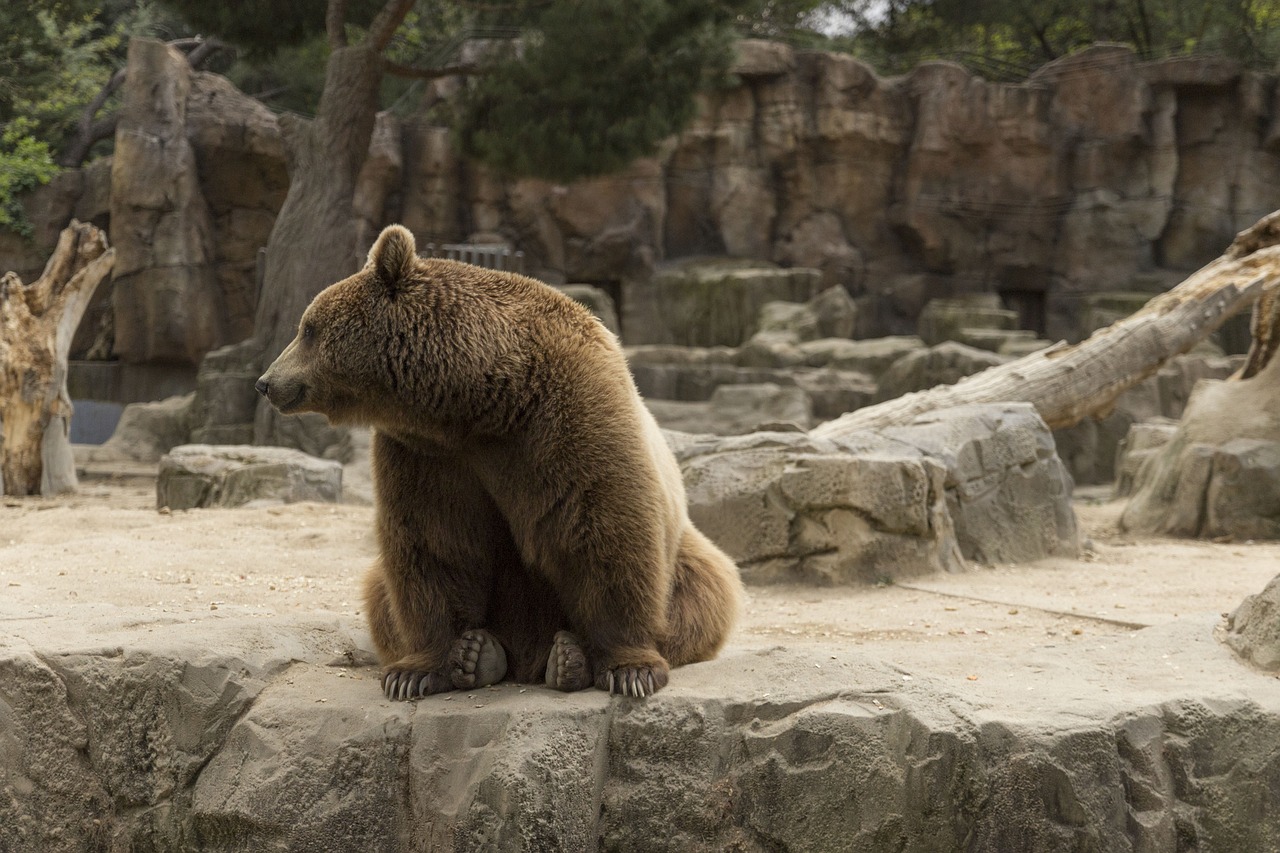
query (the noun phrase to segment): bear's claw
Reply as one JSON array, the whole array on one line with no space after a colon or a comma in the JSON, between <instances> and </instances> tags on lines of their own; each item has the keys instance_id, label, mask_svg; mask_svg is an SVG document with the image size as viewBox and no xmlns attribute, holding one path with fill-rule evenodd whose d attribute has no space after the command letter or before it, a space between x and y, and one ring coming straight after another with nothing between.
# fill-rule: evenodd
<instances>
[{"instance_id":1,"label":"bear's claw","mask_svg":"<svg viewBox=\"0 0 1280 853\"><path fill-rule=\"evenodd\" d=\"M548 659L545 677L547 687L566 692L580 691L592 685L591 671L587 657L578 638L572 633L560 630L555 636L553 645Z\"/></svg>"},{"instance_id":2,"label":"bear's claw","mask_svg":"<svg viewBox=\"0 0 1280 853\"><path fill-rule=\"evenodd\" d=\"M455 643L450 656L450 676L453 688L469 689L491 685L501 680L507 673L507 658L504 648L486 629L476 629L465 632Z\"/></svg>"},{"instance_id":3,"label":"bear's claw","mask_svg":"<svg viewBox=\"0 0 1280 853\"><path fill-rule=\"evenodd\" d=\"M607 691L611 694L641 698L652 695L668 684L668 672L664 669L648 666L621 666L608 670L596 678L596 686Z\"/></svg>"},{"instance_id":4,"label":"bear's claw","mask_svg":"<svg viewBox=\"0 0 1280 853\"><path fill-rule=\"evenodd\" d=\"M414 699L452 689L452 685L447 677L440 673L415 670L390 670L385 673L382 683L384 695L390 700L403 700Z\"/></svg>"}]
</instances>

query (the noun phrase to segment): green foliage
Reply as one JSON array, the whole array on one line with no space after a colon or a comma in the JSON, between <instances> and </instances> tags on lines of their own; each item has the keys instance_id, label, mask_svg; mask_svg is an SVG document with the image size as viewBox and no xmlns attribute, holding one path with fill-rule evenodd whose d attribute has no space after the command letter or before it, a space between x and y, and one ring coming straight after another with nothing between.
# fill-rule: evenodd
<instances>
[{"instance_id":1,"label":"green foliage","mask_svg":"<svg viewBox=\"0 0 1280 853\"><path fill-rule=\"evenodd\" d=\"M549 5L523 39L523 53L509 55L476 81L463 100L457 118L458 137L465 152L504 172L561 181L619 170L640 155L651 154L662 140L681 128L694 115L694 91L723 72L732 56L729 24L745 4L635 0L625 4L609 0L574 0Z\"/></svg>"},{"instance_id":2,"label":"green foliage","mask_svg":"<svg viewBox=\"0 0 1280 853\"><path fill-rule=\"evenodd\" d=\"M943 57L974 61L998 72L1001 67L1029 69L1093 43L1105 41L1129 44L1144 59L1199 52L1224 53L1252 67L1268 67L1280 59L1280 0L1017 0L850 0L837 4L861 24L853 49L878 67L891 72L903 72L924 59Z\"/></svg>"},{"instance_id":3,"label":"green foliage","mask_svg":"<svg viewBox=\"0 0 1280 853\"><path fill-rule=\"evenodd\" d=\"M21 194L49 181L58 171L48 144L30 135L35 123L29 119L17 118L6 123L0 135L0 226L26 236L31 235L31 226L19 201Z\"/></svg>"},{"instance_id":4,"label":"green foliage","mask_svg":"<svg viewBox=\"0 0 1280 853\"><path fill-rule=\"evenodd\" d=\"M207 35L213 35L238 47L254 58L263 59L273 56L282 48L299 46L324 33L328 0L161 0L164 5L180 15L194 30ZM358 24L368 24L386 0L350 0L347 5L346 21Z\"/></svg>"},{"instance_id":5,"label":"green foliage","mask_svg":"<svg viewBox=\"0 0 1280 853\"><path fill-rule=\"evenodd\" d=\"M123 40L121 28L102 22L98 8L86 2L20 2L0 7L0 226L26 234L31 231L18 200L21 194L49 181L58 170L52 156L73 129L83 106L96 95L121 59Z\"/></svg>"}]
</instances>

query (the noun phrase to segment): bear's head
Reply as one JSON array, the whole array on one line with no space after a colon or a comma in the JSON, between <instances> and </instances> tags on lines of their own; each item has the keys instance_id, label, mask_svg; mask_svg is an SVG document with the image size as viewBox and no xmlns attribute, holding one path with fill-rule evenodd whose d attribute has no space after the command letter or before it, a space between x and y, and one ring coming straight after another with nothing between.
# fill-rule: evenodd
<instances>
[{"instance_id":1,"label":"bear's head","mask_svg":"<svg viewBox=\"0 0 1280 853\"><path fill-rule=\"evenodd\" d=\"M257 381L255 388L283 414L320 412L334 422L377 423L381 409L392 405L406 367L407 351L420 343L425 317L419 291L424 286L413 235L400 225L386 227L371 249L364 269L320 292L304 312L293 340Z\"/></svg>"}]
</instances>

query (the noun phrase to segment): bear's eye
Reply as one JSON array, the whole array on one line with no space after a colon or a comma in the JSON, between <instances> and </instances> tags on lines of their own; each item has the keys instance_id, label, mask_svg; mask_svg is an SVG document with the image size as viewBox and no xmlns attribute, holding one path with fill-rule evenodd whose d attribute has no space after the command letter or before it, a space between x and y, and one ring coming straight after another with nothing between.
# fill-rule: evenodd
<instances>
[{"instance_id":1,"label":"bear's eye","mask_svg":"<svg viewBox=\"0 0 1280 853\"><path fill-rule=\"evenodd\" d=\"M302 340L305 342L310 342L314 340L315 334L315 326L309 322L303 325L302 332Z\"/></svg>"}]
</instances>

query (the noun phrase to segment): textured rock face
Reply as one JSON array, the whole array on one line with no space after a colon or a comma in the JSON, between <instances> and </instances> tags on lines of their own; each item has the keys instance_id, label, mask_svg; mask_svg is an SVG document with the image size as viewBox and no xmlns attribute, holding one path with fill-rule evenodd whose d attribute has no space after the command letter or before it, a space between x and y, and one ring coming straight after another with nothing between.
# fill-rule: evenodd
<instances>
[{"instance_id":1,"label":"textured rock face","mask_svg":"<svg viewBox=\"0 0 1280 853\"><path fill-rule=\"evenodd\" d=\"M1280 442L1275 441L1280 424L1280 404L1273 389L1280 374L1280 360L1273 359L1258 374L1244 381L1204 381L1198 384L1174 433L1165 444L1152 451L1133 477L1132 496L1120 520L1122 529L1193 537L1268 538L1280 538Z\"/></svg>"},{"instance_id":2,"label":"textured rock face","mask_svg":"<svg viewBox=\"0 0 1280 853\"><path fill-rule=\"evenodd\" d=\"M794 433L757 433L739 438L701 439L678 449L694 522L737 561L747 582L869 583L962 568L966 559L988 562L1035 559L1055 554L1074 554L1078 547L1074 513L1070 507L1071 483L1055 453L1051 435L1029 404L953 408L897 428L865 433L841 444Z\"/></svg>"},{"instance_id":3,"label":"textured rock face","mask_svg":"<svg viewBox=\"0 0 1280 853\"><path fill-rule=\"evenodd\" d=\"M1118 686L1161 653L1198 672L1232 672L1231 689L1173 681L1106 700L1082 678L1057 708L1033 702L1021 688L912 675L864 653L820 654L802 649L735 650L720 660L681 669L665 692L644 701L609 699L597 691L563 695L506 685L468 695L392 704L378 696L375 668L357 666L366 637L345 621L235 618L203 621L198 642L188 626L143 621L145 630L89 620L102 639L88 646L70 634L37 648L11 629L0 651L0 850L57 852L96 849L255 851L411 850L418 851L670 850L872 850L1055 853L1065 850L1272 850L1280 843L1280 830L1271 804L1280 735L1280 699L1272 679L1249 677L1200 623L1144 631L1124 646L1129 666L1117 662ZM1039 653L1034 662L1065 682L1090 665L1075 652Z\"/></svg>"},{"instance_id":4,"label":"textured rock face","mask_svg":"<svg viewBox=\"0 0 1280 853\"><path fill-rule=\"evenodd\" d=\"M1260 668L1270 671L1280 670L1280 576L1276 576L1260 593L1249 596L1228 617L1224 641L1243 658Z\"/></svg>"},{"instance_id":5,"label":"textured rock face","mask_svg":"<svg viewBox=\"0 0 1280 853\"><path fill-rule=\"evenodd\" d=\"M748 42L742 45L737 87L705 96L699 118L656 158L615 179L575 184L557 195L553 187L477 180L478 170L455 160L444 167L438 135L425 134L419 159L432 165L401 214L427 241L470 220L503 233L533 259L532 272L556 280L625 280L642 293L652 263L691 255L724 254L817 269L824 285L842 284L859 302L858 337L914 332L917 315L929 300L979 292L996 295L1022 326L1052 338L1080 338L1089 332L1080 297L1106 290L1158 290L1218 254L1236 232L1280 205L1280 158L1255 129L1275 123L1273 103L1263 95L1275 81L1213 58L1140 63L1124 48L1100 47L1057 61L1023 84L990 83L950 63L928 63L902 78L883 79L851 57ZM628 330L632 306L622 305L622 324ZM659 340L625 334L629 344ZM568 216L574 205L591 215Z\"/></svg>"},{"instance_id":6,"label":"textured rock face","mask_svg":"<svg viewBox=\"0 0 1280 853\"><path fill-rule=\"evenodd\" d=\"M399 219L424 243L459 242L479 233L504 239L526 253L529 273L552 282L598 285L616 298L625 342L740 343L752 333L757 308L726 308L721 327L691 332L684 315L698 306L668 299L651 279L660 263L708 253L813 270L819 287L842 286L858 304L853 334L861 338L913 332L929 300L983 295L1016 314L1018 326L1049 338L1079 339L1101 322L1089 298L1100 291L1158 292L1222 250L1234 233L1280 205L1280 147L1275 145L1275 80L1208 57L1141 64L1124 48L1098 47L1055 62L1023 84L989 83L950 63L927 63L904 77L885 79L851 57L748 41L741 49L737 86L705 95L696 121L658 153L620 174L560 187L536 181L503 181L452 152L446 128L382 119L361 184L359 228ZM124 162L112 166L109 199L100 165L65 174L28 199L37 237L32 245L0 234L0 267L36 273L55 235L71 215L111 227L111 238L123 253L117 349L123 359L194 359L210 348L245 338L256 292L255 263L287 187L283 147L275 117L213 75L193 74L157 43L139 43L147 55L125 123ZM146 147L167 140L162 157ZM160 324L156 310L180 321Z\"/></svg>"},{"instance_id":7,"label":"textured rock face","mask_svg":"<svg viewBox=\"0 0 1280 853\"><path fill-rule=\"evenodd\" d=\"M315 458L299 451L286 448L225 445L179 445L161 458L157 483L157 506L183 510L196 507L240 506L254 502L339 501L342 493L342 468L339 462Z\"/></svg>"}]
</instances>

